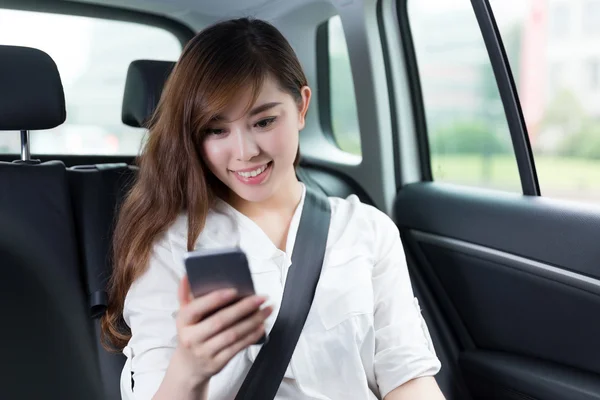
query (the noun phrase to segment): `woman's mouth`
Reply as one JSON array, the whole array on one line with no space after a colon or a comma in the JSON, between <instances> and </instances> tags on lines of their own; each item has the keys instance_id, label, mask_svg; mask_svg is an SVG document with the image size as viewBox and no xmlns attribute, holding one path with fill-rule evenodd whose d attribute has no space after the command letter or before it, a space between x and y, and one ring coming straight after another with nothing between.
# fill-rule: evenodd
<instances>
[{"instance_id":1,"label":"woman's mouth","mask_svg":"<svg viewBox=\"0 0 600 400\"><path fill-rule=\"evenodd\" d=\"M272 168L272 160L269 163L259 166L251 170L246 169L242 171L234 171L234 174L238 180L245 184L256 185L263 183L268 177Z\"/></svg>"}]
</instances>

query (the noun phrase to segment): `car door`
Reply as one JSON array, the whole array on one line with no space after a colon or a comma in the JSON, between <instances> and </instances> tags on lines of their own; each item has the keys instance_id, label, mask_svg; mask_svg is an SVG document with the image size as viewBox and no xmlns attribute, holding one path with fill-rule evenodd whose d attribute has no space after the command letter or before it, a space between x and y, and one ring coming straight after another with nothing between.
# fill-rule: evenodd
<instances>
[{"instance_id":1,"label":"car door","mask_svg":"<svg viewBox=\"0 0 600 400\"><path fill-rule=\"evenodd\" d=\"M391 88L396 127L398 175L394 214L405 244L413 281L446 371L438 381L449 399L475 398L480 399L600 399L600 146L599 130L581 128L594 120L594 110L587 103L589 84L573 69L565 73L563 87L555 88L556 69L569 69L574 61L572 47L586 35L586 20L590 31L596 31L590 19L593 10L586 1L468 1L401 0L381 2L380 22L390 45L398 44L401 50L388 48L388 73L393 77ZM600 46L590 47L581 62L600 54ZM573 111L578 99L589 116L581 117ZM401 157L413 143L416 161ZM570 38L560 37L561 30L577 32ZM575 19L584 18L583 31ZM572 93L565 101L564 89Z\"/></svg>"}]
</instances>

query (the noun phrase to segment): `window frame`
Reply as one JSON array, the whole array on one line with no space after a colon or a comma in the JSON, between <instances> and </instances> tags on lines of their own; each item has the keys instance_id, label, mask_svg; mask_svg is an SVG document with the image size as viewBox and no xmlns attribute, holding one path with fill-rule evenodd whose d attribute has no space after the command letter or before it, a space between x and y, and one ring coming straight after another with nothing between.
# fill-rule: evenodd
<instances>
[{"instance_id":1,"label":"window frame","mask_svg":"<svg viewBox=\"0 0 600 400\"><path fill-rule=\"evenodd\" d=\"M401 50L404 58L410 94L410 100L416 134L417 146L419 150L419 158L422 181L430 182L434 181L432 171L428 130L420 76L408 11L408 0L398 0L397 13L401 38Z\"/></svg>"},{"instance_id":2,"label":"window frame","mask_svg":"<svg viewBox=\"0 0 600 400\"><path fill-rule=\"evenodd\" d=\"M316 35L316 50L318 101L318 109L319 121L324 137L338 148L340 148L333 131L331 103L332 99L331 94L331 82L330 78L331 62L329 55L329 24L330 18L329 18L317 26Z\"/></svg>"},{"instance_id":3,"label":"window frame","mask_svg":"<svg viewBox=\"0 0 600 400\"><path fill-rule=\"evenodd\" d=\"M386 83L387 83L390 114L393 152L393 158L395 174L395 187L397 192L402 188L402 175L401 171L403 167L401 161L400 141L399 122L397 112L393 111L397 109L396 94L393 80L392 65L391 57L389 51L389 43L384 21L383 0L378 0L376 10L378 29L380 34L384 66L386 73ZM420 167L420 177L423 181L423 169ZM416 148L420 151L420 147ZM421 158L419 157L419 163Z\"/></svg>"},{"instance_id":4,"label":"window frame","mask_svg":"<svg viewBox=\"0 0 600 400\"><path fill-rule=\"evenodd\" d=\"M183 48L188 41L195 35L194 29L190 26L184 23L165 16L142 11L128 9L116 6L110 6L88 3L83 3L60 0L50 0L42 2L34 0L4 0L0 7L2 9L36 12L43 13L76 16L133 23L150 26L166 30L173 34L180 42Z\"/></svg>"},{"instance_id":5,"label":"window frame","mask_svg":"<svg viewBox=\"0 0 600 400\"><path fill-rule=\"evenodd\" d=\"M335 15L328 18L317 26L316 35L316 50L318 101L318 109L319 121L323 135L326 139L340 150L353 156L362 157L362 143L360 149L360 154L356 154L345 151L340 146L333 128L332 102L331 77L331 59L329 51L329 32L330 34L329 24L331 19L340 15ZM354 98L355 103L357 98Z\"/></svg>"},{"instance_id":6,"label":"window frame","mask_svg":"<svg viewBox=\"0 0 600 400\"><path fill-rule=\"evenodd\" d=\"M489 0L470 0L471 4L483 38L498 88L510 134L520 179L523 194L529 196L541 196L540 189L531 146L519 98L509 62L498 27L495 20ZM420 154L422 173L426 181L433 181L425 108L421 88L420 77L408 13L408 0L398 0L398 16L402 37L402 47L407 66L413 111L413 116L415 123Z\"/></svg>"}]
</instances>

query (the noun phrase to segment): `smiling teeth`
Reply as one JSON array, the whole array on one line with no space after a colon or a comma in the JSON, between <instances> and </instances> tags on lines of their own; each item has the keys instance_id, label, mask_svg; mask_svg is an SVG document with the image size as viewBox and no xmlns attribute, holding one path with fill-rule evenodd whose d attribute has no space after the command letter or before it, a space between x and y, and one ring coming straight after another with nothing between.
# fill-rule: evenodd
<instances>
[{"instance_id":1,"label":"smiling teeth","mask_svg":"<svg viewBox=\"0 0 600 400\"><path fill-rule=\"evenodd\" d=\"M235 172L239 175L245 178L248 178L255 177L265 171L267 167L267 165L265 165L255 170L247 172Z\"/></svg>"}]
</instances>

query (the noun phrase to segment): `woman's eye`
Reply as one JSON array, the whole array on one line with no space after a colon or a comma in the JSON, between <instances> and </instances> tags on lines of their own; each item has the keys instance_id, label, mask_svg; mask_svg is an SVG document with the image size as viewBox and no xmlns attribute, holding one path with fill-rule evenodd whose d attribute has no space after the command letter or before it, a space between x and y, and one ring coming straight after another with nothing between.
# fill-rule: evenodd
<instances>
[{"instance_id":1,"label":"woman's eye","mask_svg":"<svg viewBox=\"0 0 600 400\"><path fill-rule=\"evenodd\" d=\"M205 135L220 135L224 133L224 130L222 129L213 129L209 128L204 131Z\"/></svg>"},{"instance_id":2,"label":"woman's eye","mask_svg":"<svg viewBox=\"0 0 600 400\"><path fill-rule=\"evenodd\" d=\"M266 128L272 124L276 119L276 117L272 117L268 118L261 120L255 124L255 126L262 129Z\"/></svg>"}]
</instances>

